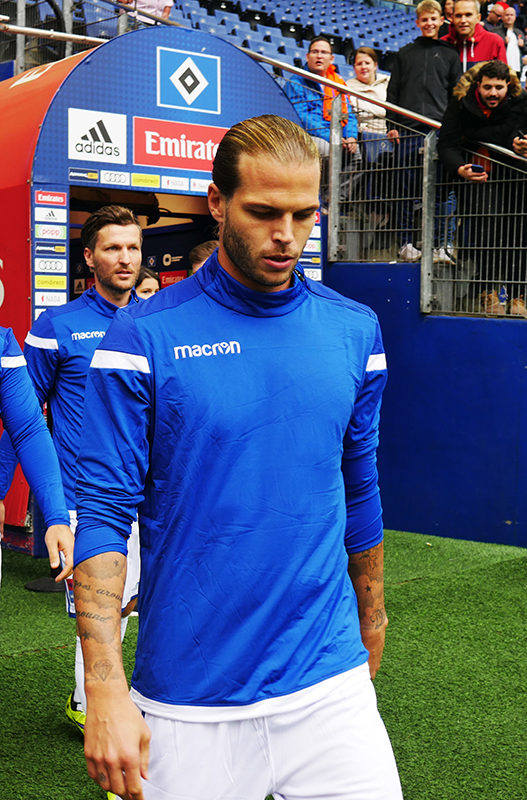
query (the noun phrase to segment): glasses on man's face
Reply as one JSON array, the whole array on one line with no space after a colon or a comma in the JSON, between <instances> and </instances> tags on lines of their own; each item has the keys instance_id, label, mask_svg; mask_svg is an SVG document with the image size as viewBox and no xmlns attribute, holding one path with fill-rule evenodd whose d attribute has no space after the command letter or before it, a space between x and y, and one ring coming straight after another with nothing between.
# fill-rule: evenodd
<instances>
[{"instance_id":1,"label":"glasses on man's face","mask_svg":"<svg viewBox=\"0 0 527 800\"><path fill-rule=\"evenodd\" d=\"M328 51L324 51L316 49L313 49L309 51L309 54L320 55L330 56L332 52Z\"/></svg>"}]
</instances>

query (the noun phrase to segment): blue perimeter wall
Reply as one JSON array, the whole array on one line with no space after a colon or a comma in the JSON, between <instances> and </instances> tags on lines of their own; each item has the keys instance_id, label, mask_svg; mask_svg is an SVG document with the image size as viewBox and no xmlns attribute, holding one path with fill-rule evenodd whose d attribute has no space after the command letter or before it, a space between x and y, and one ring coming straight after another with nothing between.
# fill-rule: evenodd
<instances>
[{"instance_id":1,"label":"blue perimeter wall","mask_svg":"<svg viewBox=\"0 0 527 800\"><path fill-rule=\"evenodd\" d=\"M382 411L379 468L385 528L527 547L527 320L431 316L419 313L420 264L334 264L324 269L324 283L344 295L370 306L378 314L383 332L389 375Z\"/></svg>"}]
</instances>

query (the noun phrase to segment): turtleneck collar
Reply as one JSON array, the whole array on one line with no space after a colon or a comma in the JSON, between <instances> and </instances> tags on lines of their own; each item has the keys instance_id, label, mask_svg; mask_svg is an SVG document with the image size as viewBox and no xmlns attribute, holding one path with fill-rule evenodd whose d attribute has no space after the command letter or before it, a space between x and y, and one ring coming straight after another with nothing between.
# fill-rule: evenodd
<instances>
[{"instance_id":1,"label":"turtleneck collar","mask_svg":"<svg viewBox=\"0 0 527 800\"><path fill-rule=\"evenodd\" d=\"M86 303L89 303L95 306L98 312L107 317L112 317L116 312L116 305L107 300L96 290L95 286L93 286L82 295ZM133 287L129 303L133 301L139 302L139 299Z\"/></svg>"},{"instance_id":2,"label":"turtleneck collar","mask_svg":"<svg viewBox=\"0 0 527 800\"><path fill-rule=\"evenodd\" d=\"M294 310L303 302L307 295L307 285L301 267L297 266L293 275L293 285L287 289L275 292L260 292L252 289L239 282L222 268L218 259L216 250L196 275L205 293L213 299L228 308L249 316L279 316L287 314Z\"/></svg>"}]
</instances>

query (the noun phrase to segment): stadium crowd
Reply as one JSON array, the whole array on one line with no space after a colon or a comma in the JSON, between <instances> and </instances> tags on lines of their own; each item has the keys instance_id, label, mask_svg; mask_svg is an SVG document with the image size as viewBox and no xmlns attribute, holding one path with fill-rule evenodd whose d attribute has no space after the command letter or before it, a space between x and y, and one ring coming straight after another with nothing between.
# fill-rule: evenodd
<instances>
[{"instance_id":1,"label":"stadium crowd","mask_svg":"<svg viewBox=\"0 0 527 800\"><path fill-rule=\"evenodd\" d=\"M527 206L523 179L515 179L511 190L511 179L524 167L527 96L520 83L527 64L525 29L527 21L523 5L510 6L502 0L486 7L484 20L477 0L446 0L441 7L436 0L424 0L416 7L416 25L421 35L393 55L390 76L378 72L378 55L374 49L360 46L354 54L355 77L346 82L354 94L347 97L341 92L344 153L342 157L341 203L358 201L371 229L392 228L400 261L421 260L420 230L415 211L422 194L423 140L435 128L420 117L439 123L436 210L433 262L452 268L452 278L465 277L470 284L470 296L458 297L458 307L445 309L527 317L524 299L526 278L525 256L521 251L524 236L523 217ZM327 153L330 134L330 102L340 92L316 81L318 76L341 81L334 69L332 44L322 35L312 40L304 66L314 77L288 81L284 86L306 129L314 136L322 155ZM377 106L374 101L388 102L409 112L410 116ZM487 150L488 144L508 148L511 157ZM451 20L445 29L445 17Z\"/></svg>"}]
</instances>

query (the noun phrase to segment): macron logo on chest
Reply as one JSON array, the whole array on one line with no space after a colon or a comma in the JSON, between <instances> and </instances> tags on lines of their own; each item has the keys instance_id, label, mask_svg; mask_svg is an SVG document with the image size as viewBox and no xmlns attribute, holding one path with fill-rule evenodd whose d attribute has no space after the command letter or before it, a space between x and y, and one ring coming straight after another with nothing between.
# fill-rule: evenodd
<instances>
[{"instance_id":1,"label":"macron logo on chest","mask_svg":"<svg viewBox=\"0 0 527 800\"><path fill-rule=\"evenodd\" d=\"M105 335L105 331L85 331L81 332L74 332L70 335L73 341L98 338L102 339Z\"/></svg>"},{"instance_id":2,"label":"macron logo on chest","mask_svg":"<svg viewBox=\"0 0 527 800\"><path fill-rule=\"evenodd\" d=\"M176 360L194 357L224 355L241 353L241 348L239 342L234 341L224 342L211 344L193 345L183 345L174 347L175 358Z\"/></svg>"}]
</instances>

